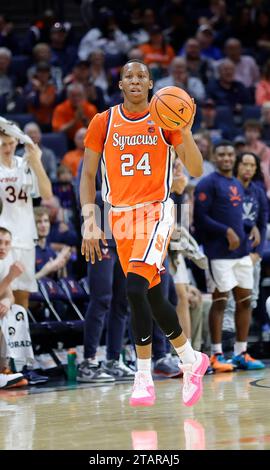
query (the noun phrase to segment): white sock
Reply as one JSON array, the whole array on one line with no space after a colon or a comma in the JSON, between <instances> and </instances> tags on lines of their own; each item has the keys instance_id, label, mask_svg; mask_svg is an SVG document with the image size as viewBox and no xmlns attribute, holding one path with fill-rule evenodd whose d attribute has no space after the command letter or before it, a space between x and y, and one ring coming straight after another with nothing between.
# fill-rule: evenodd
<instances>
[{"instance_id":1,"label":"white sock","mask_svg":"<svg viewBox=\"0 0 270 470\"><path fill-rule=\"evenodd\" d=\"M244 352L246 352L247 348L247 342L236 342L234 345L234 353L235 355L239 355Z\"/></svg>"},{"instance_id":2,"label":"white sock","mask_svg":"<svg viewBox=\"0 0 270 470\"><path fill-rule=\"evenodd\" d=\"M137 370L144 373L149 374L151 374L151 358L147 359L141 359L137 358Z\"/></svg>"},{"instance_id":3,"label":"white sock","mask_svg":"<svg viewBox=\"0 0 270 470\"><path fill-rule=\"evenodd\" d=\"M222 348L222 344L220 343L214 343L216 344L211 344L211 353L212 355L217 354L223 354Z\"/></svg>"},{"instance_id":4,"label":"white sock","mask_svg":"<svg viewBox=\"0 0 270 470\"><path fill-rule=\"evenodd\" d=\"M183 346L176 348L175 349L182 363L185 364L189 363L192 364L196 361L197 357L196 359L195 353L189 341L187 340L185 344Z\"/></svg>"}]
</instances>

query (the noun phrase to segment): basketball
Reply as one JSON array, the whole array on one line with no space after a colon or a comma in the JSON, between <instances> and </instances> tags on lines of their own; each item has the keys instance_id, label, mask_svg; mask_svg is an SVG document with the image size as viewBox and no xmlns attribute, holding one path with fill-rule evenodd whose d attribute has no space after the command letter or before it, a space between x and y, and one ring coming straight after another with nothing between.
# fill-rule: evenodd
<instances>
[{"instance_id":1,"label":"basketball","mask_svg":"<svg viewBox=\"0 0 270 470\"><path fill-rule=\"evenodd\" d=\"M153 96L150 102L149 108L150 114L154 122L161 128L169 130L175 130L183 127L189 123L192 116L194 108L194 103L191 97L182 89L175 86L168 86L157 91Z\"/></svg>"}]
</instances>

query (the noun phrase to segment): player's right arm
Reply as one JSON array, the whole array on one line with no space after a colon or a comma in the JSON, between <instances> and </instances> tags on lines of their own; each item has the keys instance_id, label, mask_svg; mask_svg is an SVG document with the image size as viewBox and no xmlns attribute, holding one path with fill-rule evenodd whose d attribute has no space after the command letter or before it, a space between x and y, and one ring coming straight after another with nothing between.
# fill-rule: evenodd
<instances>
[{"instance_id":1,"label":"player's right arm","mask_svg":"<svg viewBox=\"0 0 270 470\"><path fill-rule=\"evenodd\" d=\"M95 208L96 188L95 183L97 170L99 164L100 154L87 148L85 151L84 160L80 185L80 199L84 221L83 228L83 237L81 249L82 255L85 256L87 262L91 259L92 265L95 261L95 256L97 255L99 262L102 258L99 241L101 239L106 246L107 243L104 234L97 225L95 217Z\"/></svg>"},{"instance_id":2,"label":"player's right arm","mask_svg":"<svg viewBox=\"0 0 270 470\"><path fill-rule=\"evenodd\" d=\"M96 222L95 213L96 185L96 175L98 170L99 162L103 150L108 120L108 111L100 114L96 114L89 125L85 139L85 152L80 184L80 199L84 221L82 229L82 237L83 237L81 249L82 255L85 256L87 263L90 259L92 264L95 263L95 257L97 256L99 261L103 260L100 248L100 239L104 245L107 246L107 242L104 234L98 226Z\"/></svg>"}]
</instances>

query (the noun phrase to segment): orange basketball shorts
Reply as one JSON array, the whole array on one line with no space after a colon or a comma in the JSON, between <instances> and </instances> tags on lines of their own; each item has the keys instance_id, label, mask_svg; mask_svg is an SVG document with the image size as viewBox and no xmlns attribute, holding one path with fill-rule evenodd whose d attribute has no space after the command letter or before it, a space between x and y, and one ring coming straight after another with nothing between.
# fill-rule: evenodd
<instances>
[{"instance_id":1,"label":"orange basketball shorts","mask_svg":"<svg viewBox=\"0 0 270 470\"><path fill-rule=\"evenodd\" d=\"M112 232L116 242L120 262L125 275L129 272L135 273L145 278L149 281L149 289L160 283L160 271L162 268L162 263L166 255L168 245L174 226L174 205L172 200L170 199L162 203L151 203L138 206L136 208L128 209L123 211L117 208L111 208L109 215L109 221Z\"/></svg>"}]
</instances>

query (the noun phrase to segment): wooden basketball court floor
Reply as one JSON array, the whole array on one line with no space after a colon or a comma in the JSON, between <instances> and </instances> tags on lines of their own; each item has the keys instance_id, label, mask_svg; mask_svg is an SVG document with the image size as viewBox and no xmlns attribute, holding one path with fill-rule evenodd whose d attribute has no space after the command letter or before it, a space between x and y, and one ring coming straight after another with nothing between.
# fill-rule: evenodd
<instances>
[{"instance_id":1,"label":"wooden basketball court floor","mask_svg":"<svg viewBox=\"0 0 270 470\"><path fill-rule=\"evenodd\" d=\"M88 384L66 384L55 387L50 385L20 390L0 390L0 449L5 450L63 450L92 450L209 450L221 449L236 450L257 450L270 449L270 370L269 366L264 370L211 375L204 378L204 396L194 408L187 408L182 404L181 395L182 379L168 379L155 381L157 398L155 406L148 408L132 408L128 404L132 383L95 386Z\"/></svg>"}]
</instances>

